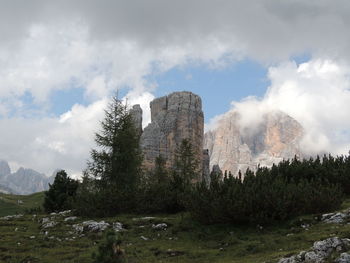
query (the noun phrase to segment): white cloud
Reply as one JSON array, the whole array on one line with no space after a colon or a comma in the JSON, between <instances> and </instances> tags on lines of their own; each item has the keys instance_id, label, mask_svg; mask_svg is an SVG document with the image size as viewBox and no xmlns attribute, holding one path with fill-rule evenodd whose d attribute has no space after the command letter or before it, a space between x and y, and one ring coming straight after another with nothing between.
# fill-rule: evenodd
<instances>
[{"instance_id":1,"label":"white cloud","mask_svg":"<svg viewBox=\"0 0 350 263\"><path fill-rule=\"evenodd\" d=\"M247 131L254 129L262 119L262 115L273 110L280 110L288 114L301 123L305 130L305 135L302 141L302 150L307 154L315 154L325 152L329 152L335 154L347 154L350 149L350 121L348 114L350 111L350 67L346 64L328 60L317 59L298 65L293 62L283 63L269 69L269 77L271 84L263 98L249 97L239 102L232 102L233 109L239 111L242 117L240 121L241 128Z\"/></svg>"},{"instance_id":2,"label":"white cloud","mask_svg":"<svg viewBox=\"0 0 350 263\"><path fill-rule=\"evenodd\" d=\"M2 126L8 129L0 129L0 157L20 165L31 167L47 173L58 166L79 174L92 144L92 134L98 127L98 120L101 116L101 110L105 104L105 97L119 89L128 88L127 97L130 104L140 103L145 113L144 125L150 120L148 105L158 84L147 81L147 76L190 63L221 67L246 57L268 64L289 59L292 55L311 54L314 59L308 63L298 66L292 63L286 63L270 69L269 77L272 83L263 101L251 98L234 105L246 113L245 125L249 125L259 119L259 112L272 108L280 108L302 122L309 130L304 145L315 150L331 149L342 153L349 142L349 124L345 117L349 109L348 81L350 54L349 16L350 2L346 1L331 2L326 0L312 1L274 1L270 0L222 1L185 0L173 1L153 0L147 1L97 0L56 1L34 0L28 5L19 0L0 0L0 113ZM51 102L50 97L54 91L77 87L84 87L89 106L76 105L60 117L46 117ZM27 109L23 96L30 94L37 109ZM340 58L348 62L340 63Z\"/></svg>"},{"instance_id":3,"label":"white cloud","mask_svg":"<svg viewBox=\"0 0 350 263\"><path fill-rule=\"evenodd\" d=\"M20 166L29 167L45 173L49 175L53 173L55 169L60 168L65 169L72 174L80 174L82 170L85 166L91 149L94 145L93 139L94 133L98 131L99 127L99 122L103 117L103 110L107 104L107 100L103 99L95 102L86 107L79 105L74 105L70 111L57 118L31 119L18 118L4 119L0 119L0 125L7 128L1 131L0 143L1 147L0 158L8 160L17 167Z\"/></svg>"}]
</instances>

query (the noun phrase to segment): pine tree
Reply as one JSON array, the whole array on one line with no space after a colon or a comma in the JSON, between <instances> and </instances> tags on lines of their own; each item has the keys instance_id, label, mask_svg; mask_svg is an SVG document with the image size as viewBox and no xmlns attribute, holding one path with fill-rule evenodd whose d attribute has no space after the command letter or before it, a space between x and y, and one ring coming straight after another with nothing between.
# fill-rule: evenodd
<instances>
[{"instance_id":1,"label":"pine tree","mask_svg":"<svg viewBox=\"0 0 350 263\"><path fill-rule=\"evenodd\" d=\"M177 149L175 159L175 170L178 175L183 179L184 184L189 184L194 180L198 178L199 178L199 162L195 157L195 156L192 144L188 139L183 139L180 145Z\"/></svg>"},{"instance_id":2,"label":"pine tree","mask_svg":"<svg viewBox=\"0 0 350 263\"><path fill-rule=\"evenodd\" d=\"M53 184L49 184L49 190L45 192L45 197L43 206L46 212L60 211L70 209L78 187L78 181L75 180L68 177L67 173L63 169L56 174Z\"/></svg>"},{"instance_id":3,"label":"pine tree","mask_svg":"<svg viewBox=\"0 0 350 263\"><path fill-rule=\"evenodd\" d=\"M126 105L119 98L114 97L105 112L105 117L101 124L102 130L94 136L98 149L91 150L91 161L89 161L85 174L94 179L94 183L96 186L96 194L100 196L94 200L100 200L98 205L104 207L104 215L111 215L127 209L131 210L134 205L135 200L134 195L139 183L141 172L142 155L139 146L139 135L135 127L133 118Z\"/></svg>"},{"instance_id":4,"label":"pine tree","mask_svg":"<svg viewBox=\"0 0 350 263\"><path fill-rule=\"evenodd\" d=\"M113 231L108 231L105 236L105 240L102 241L98 248L98 249L97 253L92 253L92 258L94 259L93 263L120 263L125 262L125 253L123 249L122 250L120 246L122 242L121 241L117 236L117 234Z\"/></svg>"}]
</instances>

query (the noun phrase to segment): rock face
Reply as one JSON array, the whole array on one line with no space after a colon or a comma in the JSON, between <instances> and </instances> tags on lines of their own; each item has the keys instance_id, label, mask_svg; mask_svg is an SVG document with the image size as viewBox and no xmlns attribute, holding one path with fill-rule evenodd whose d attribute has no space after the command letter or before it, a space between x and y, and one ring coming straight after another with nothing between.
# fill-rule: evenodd
<instances>
[{"instance_id":1,"label":"rock face","mask_svg":"<svg viewBox=\"0 0 350 263\"><path fill-rule=\"evenodd\" d=\"M11 173L11 171L9 166L7 162L3 160L0 160L0 178L5 176Z\"/></svg>"},{"instance_id":2,"label":"rock face","mask_svg":"<svg viewBox=\"0 0 350 263\"><path fill-rule=\"evenodd\" d=\"M16 172L12 173L7 162L2 160L0 163L0 192L6 192L16 194L31 194L31 193L43 191L48 189L48 184L53 182L55 176L48 177L34 170L30 169L23 168L19 168Z\"/></svg>"},{"instance_id":3,"label":"rock face","mask_svg":"<svg viewBox=\"0 0 350 263\"><path fill-rule=\"evenodd\" d=\"M300 157L299 143L303 133L302 126L295 120L288 115L282 112L276 111L265 114L259 124L253 128L249 129L243 129L240 125L241 117L237 111L231 111L226 114L218 122L216 129L210 131L205 134L204 148L208 148L210 157L210 166L217 165L224 171L231 171L234 176L239 170L244 171L248 168L254 171L259 163L264 166L270 166L274 163L277 163L283 159L292 158L296 155Z\"/></svg>"},{"instance_id":4,"label":"rock face","mask_svg":"<svg viewBox=\"0 0 350 263\"><path fill-rule=\"evenodd\" d=\"M142 134L142 116L143 112L139 104L137 104L133 106L133 107L130 111L130 113L134 121L134 124L139 136Z\"/></svg>"},{"instance_id":5,"label":"rock face","mask_svg":"<svg viewBox=\"0 0 350 263\"><path fill-rule=\"evenodd\" d=\"M183 139L189 139L193 146L196 158L202 163L203 153L204 116L202 110L202 103L200 97L190 92L175 92L170 95L155 99L150 103L151 111L151 122L144 130L141 137L141 145L144 155L144 164L145 168L150 169L154 168L155 159L160 155L165 158L167 167L172 167L174 164L174 159L177 147L180 145Z\"/></svg>"},{"instance_id":6,"label":"rock face","mask_svg":"<svg viewBox=\"0 0 350 263\"><path fill-rule=\"evenodd\" d=\"M336 237L332 237L334 238L330 238L320 241L314 242L312 249L308 251L303 251L296 255L287 258L283 258L278 261L278 263L313 263L336 262L350 262L347 261L350 257L348 253L342 253L339 258L334 261L330 261L330 257L333 253L337 253L349 250L350 246L350 239L343 238L343 239Z\"/></svg>"}]
</instances>

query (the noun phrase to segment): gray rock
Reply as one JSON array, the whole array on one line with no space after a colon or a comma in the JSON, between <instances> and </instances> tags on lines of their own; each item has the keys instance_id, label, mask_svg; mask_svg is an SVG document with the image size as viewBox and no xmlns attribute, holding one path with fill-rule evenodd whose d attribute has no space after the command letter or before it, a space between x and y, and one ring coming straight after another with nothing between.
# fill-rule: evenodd
<instances>
[{"instance_id":1,"label":"gray rock","mask_svg":"<svg viewBox=\"0 0 350 263\"><path fill-rule=\"evenodd\" d=\"M313 249L316 253L324 258L329 256L332 252L336 251L340 251L345 248L345 244L342 239L341 239L337 237L332 237L334 238L329 238L325 240L321 241L314 242L313 247Z\"/></svg>"},{"instance_id":2,"label":"gray rock","mask_svg":"<svg viewBox=\"0 0 350 263\"><path fill-rule=\"evenodd\" d=\"M49 186L49 183L53 183L54 177L48 177L34 170L20 167L16 172L5 175L0 177L0 184L7 188L11 189L11 192L21 194L29 194L42 191L48 190ZM3 169L8 171L6 167L2 167L5 168ZM2 165L5 166L5 164Z\"/></svg>"},{"instance_id":3,"label":"gray rock","mask_svg":"<svg viewBox=\"0 0 350 263\"><path fill-rule=\"evenodd\" d=\"M78 218L75 216L70 216L72 217L68 217L64 219L65 222L74 221Z\"/></svg>"},{"instance_id":4,"label":"gray rock","mask_svg":"<svg viewBox=\"0 0 350 263\"><path fill-rule=\"evenodd\" d=\"M116 223L113 223L112 227L114 231L118 232L123 231L125 230L122 224L123 223L118 222L114 222Z\"/></svg>"},{"instance_id":5,"label":"gray rock","mask_svg":"<svg viewBox=\"0 0 350 263\"><path fill-rule=\"evenodd\" d=\"M153 169L155 164L155 160L159 155L166 159L166 166L169 168L174 167L176 150L181 143L183 139L188 139L192 143L195 156L199 163L198 171L202 171L203 146L204 124L204 114L203 116L201 97L190 92L174 92L167 96L155 99L150 103L151 111L151 122L143 131L140 142L141 148L144 154L144 166L148 169ZM201 178L197 178L199 181Z\"/></svg>"},{"instance_id":6,"label":"gray rock","mask_svg":"<svg viewBox=\"0 0 350 263\"><path fill-rule=\"evenodd\" d=\"M77 233L88 232L101 232L108 228L110 225L109 223L102 221L98 222L91 220L87 221L85 221L80 224L76 224L72 225L72 227Z\"/></svg>"},{"instance_id":7,"label":"gray rock","mask_svg":"<svg viewBox=\"0 0 350 263\"><path fill-rule=\"evenodd\" d=\"M305 254L305 260L300 262L311 263L320 263L324 262L324 257L323 257L315 252L314 251L310 251Z\"/></svg>"},{"instance_id":8,"label":"gray rock","mask_svg":"<svg viewBox=\"0 0 350 263\"><path fill-rule=\"evenodd\" d=\"M209 153L208 149L204 149L206 150L203 150L203 154L202 169L202 173L204 181L209 185L210 183L210 160Z\"/></svg>"},{"instance_id":9,"label":"gray rock","mask_svg":"<svg viewBox=\"0 0 350 263\"><path fill-rule=\"evenodd\" d=\"M0 161L0 177L7 176L5 175L11 174L11 170L7 161L1 160Z\"/></svg>"},{"instance_id":10,"label":"gray rock","mask_svg":"<svg viewBox=\"0 0 350 263\"><path fill-rule=\"evenodd\" d=\"M140 137L142 133L142 116L143 112L139 104L135 104L130 111L130 113L134 121L135 128L137 129L137 132Z\"/></svg>"},{"instance_id":11,"label":"gray rock","mask_svg":"<svg viewBox=\"0 0 350 263\"><path fill-rule=\"evenodd\" d=\"M296 120L284 113L279 111L274 111L264 114L260 120L250 127L245 127L242 123L242 117L238 111L234 110L227 113L218 121L216 127L204 135L204 148L209 149L210 161L210 166L219 165L223 171L231 171L235 177L240 169L244 173L247 168L254 171L259 163L262 166L270 166L274 163L277 163L284 159L293 158L295 155L302 156L299 144L303 134L303 128Z\"/></svg>"},{"instance_id":12,"label":"gray rock","mask_svg":"<svg viewBox=\"0 0 350 263\"><path fill-rule=\"evenodd\" d=\"M331 213L322 215L322 216L321 220L325 222L326 223L335 223L339 224L340 223L344 223L344 222L348 217L348 215L340 212L336 213Z\"/></svg>"},{"instance_id":13,"label":"gray rock","mask_svg":"<svg viewBox=\"0 0 350 263\"><path fill-rule=\"evenodd\" d=\"M335 261L335 263L350 263L350 254L346 253L342 253L339 258L338 257Z\"/></svg>"},{"instance_id":14,"label":"gray rock","mask_svg":"<svg viewBox=\"0 0 350 263\"><path fill-rule=\"evenodd\" d=\"M51 221L47 223L42 225L43 230L44 229L51 228L57 225L58 223L54 221Z\"/></svg>"},{"instance_id":15,"label":"gray rock","mask_svg":"<svg viewBox=\"0 0 350 263\"><path fill-rule=\"evenodd\" d=\"M24 214L20 214L16 215L11 215L5 216L0 218L2 220L7 220L18 219L24 216L22 215Z\"/></svg>"},{"instance_id":16,"label":"gray rock","mask_svg":"<svg viewBox=\"0 0 350 263\"><path fill-rule=\"evenodd\" d=\"M350 239L341 239L337 237L332 237L334 238L330 238L320 241L315 241L311 250L307 252L303 251L298 254L287 258L283 258L278 261L278 263L322 263L329 259L332 253L345 251L349 249L350 243ZM347 258L346 253L342 253L344 254L343 258L345 259ZM342 260L338 262L343 262ZM348 261L343 261L346 262Z\"/></svg>"},{"instance_id":17,"label":"gray rock","mask_svg":"<svg viewBox=\"0 0 350 263\"><path fill-rule=\"evenodd\" d=\"M153 224L152 227L154 230L166 230L168 226L166 223L161 223L159 224Z\"/></svg>"}]
</instances>

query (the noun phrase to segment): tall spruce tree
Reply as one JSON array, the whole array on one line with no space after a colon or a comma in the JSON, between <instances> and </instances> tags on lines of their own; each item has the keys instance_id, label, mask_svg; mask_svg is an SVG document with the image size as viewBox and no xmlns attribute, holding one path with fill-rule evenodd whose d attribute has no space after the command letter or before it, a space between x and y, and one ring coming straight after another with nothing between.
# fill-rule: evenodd
<instances>
[{"instance_id":1,"label":"tall spruce tree","mask_svg":"<svg viewBox=\"0 0 350 263\"><path fill-rule=\"evenodd\" d=\"M176 172L182 179L185 184L189 184L194 180L199 178L199 161L196 159L192 144L188 139L183 139L181 143L177 149L175 159L175 168Z\"/></svg>"},{"instance_id":2,"label":"tall spruce tree","mask_svg":"<svg viewBox=\"0 0 350 263\"><path fill-rule=\"evenodd\" d=\"M95 179L97 192L101 197L99 199L106 208L105 214L113 214L122 210L128 209L132 209L132 201L140 179L142 158L141 151L139 147L139 136L135 126L133 118L126 105L116 97L113 97L105 112L105 117L101 124L102 130L94 136L98 149L91 150L91 161L88 162L88 166L85 173Z\"/></svg>"}]
</instances>

